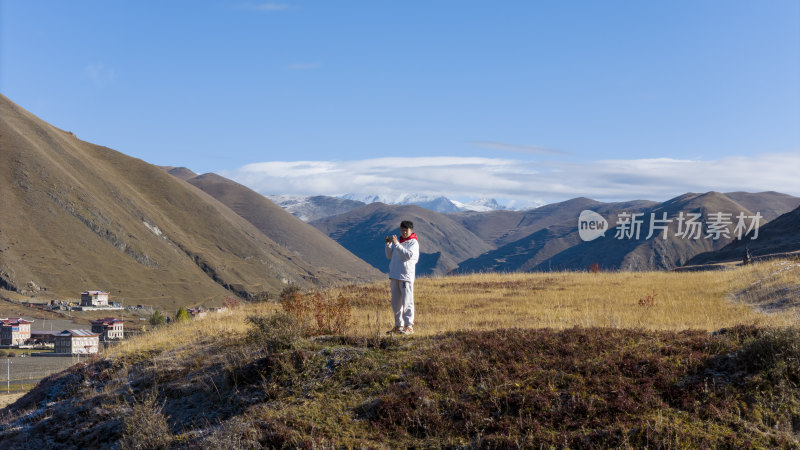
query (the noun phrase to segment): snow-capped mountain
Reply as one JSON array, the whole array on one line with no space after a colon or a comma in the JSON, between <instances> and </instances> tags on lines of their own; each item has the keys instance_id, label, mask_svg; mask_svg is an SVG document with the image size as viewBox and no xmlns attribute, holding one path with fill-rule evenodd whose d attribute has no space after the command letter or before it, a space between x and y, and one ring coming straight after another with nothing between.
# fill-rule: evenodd
<instances>
[{"instance_id":1,"label":"snow-capped mountain","mask_svg":"<svg viewBox=\"0 0 800 450\"><path fill-rule=\"evenodd\" d=\"M443 196L437 197L410 196L402 202L397 204L404 205L415 205L430 210L441 213L446 213L459 212L462 210L450 200Z\"/></svg>"},{"instance_id":2,"label":"snow-capped mountain","mask_svg":"<svg viewBox=\"0 0 800 450\"><path fill-rule=\"evenodd\" d=\"M367 204L378 202L393 205L414 205L438 212L442 213L457 212L462 211L454 203L445 197L441 196L427 196L415 194L402 195L398 196L391 196L368 194L359 194L352 193L341 196L341 198L351 200L363 202Z\"/></svg>"},{"instance_id":3,"label":"snow-capped mountain","mask_svg":"<svg viewBox=\"0 0 800 450\"><path fill-rule=\"evenodd\" d=\"M350 193L339 196L339 198L349 200L362 202L368 204L379 202L388 204L392 204L395 202L387 197L382 195L368 194L360 194Z\"/></svg>"},{"instance_id":4,"label":"snow-capped mountain","mask_svg":"<svg viewBox=\"0 0 800 450\"><path fill-rule=\"evenodd\" d=\"M481 199L466 203L451 200L443 196L428 196L416 194L412 194L392 197L382 195L366 194L351 194L342 195L342 198L368 203L380 202L395 205L416 205L440 213L448 213L466 211L489 211L503 209L507 209L498 203L495 199Z\"/></svg>"},{"instance_id":5,"label":"snow-capped mountain","mask_svg":"<svg viewBox=\"0 0 800 450\"><path fill-rule=\"evenodd\" d=\"M452 203L462 211L469 211L484 212L498 210L502 210L509 209L504 206L499 204L495 199L490 198L488 199L480 199L472 201L468 203L462 203L455 200L451 200Z\"/></svg>"},{"instance_id":6,"label":"snow-capped mountain","mask_svg":"<svg viewBox=\"0 0 800 450\"><path fill-rule=\"evenodd\" d=\"M287 211L304 221L308 222L335 215L342 214L363 205L379 202L391 205L415 205L433 211L441 213L451 213L467 211L484 212L499 210L519 210L530 209L539 205L535 205L517 208L501 205L495 199L489 198L474 200L466 203L448 199L443 196L429 196L414 194L395 196L389 196L370 194L347 194L339 197L323 196L302 196L272 195L267 197Z\"/></svg>"},{"instance_id":7,"label":"snow-capped mountain","mask_svg":"<svg viewBox=\"0 0 800 450\"><path fill-rule=\"evenodd\" d=\"M341 214L366 204L364 202L328 196L299 196L273 195L267 197L285 210L304 221L307 222L335 215Z\"/></svg>"}]
</instances>

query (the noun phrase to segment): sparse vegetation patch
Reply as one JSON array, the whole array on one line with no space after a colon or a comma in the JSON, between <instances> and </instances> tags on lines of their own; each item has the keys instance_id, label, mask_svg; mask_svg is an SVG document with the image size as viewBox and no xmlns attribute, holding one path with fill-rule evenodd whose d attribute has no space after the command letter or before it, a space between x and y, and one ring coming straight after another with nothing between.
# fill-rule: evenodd
<instances>
[{"instance_id":1,"label":"sparse vegetation patch","mask_svg":"<svg viewBox=\"0 0 800 450\"><path fill-rule=\"evenodd\" d=\"M135 442L150 442L149 447L181 448L340 447L451 447L702 448L725 447L798 448L800 437L800 329L781 325L784 315L767 315L726 299L723 290L711 282L730 283L728 278L699 278L703 274L599 274L480 275L467 278L422 279L427 308L436 307L434 291L448 298L462 280L461 306L450 313L465 324L460 330L442 330L401 338L366 332L356 326L333 334L333 323L319 322L315 313L345 300L355 316L374 310L385 289L376 285L338 288L320 293L286 292L282 304L263 302L247 304L201 320L175 322L118 347L104 359L79 364L43 380L37 387L1 412L0 439L3 443L42 447L136 447ZM570 296L599 308L623 307L637 321L680 311L681 288L669 289L675 280L706 284L707 292L720 292L717 305L762 316L762 323L742 323L742 317L694 307L694 314L720 315L713 320L727 325L712 332L702 329L651 330L621 320L620 327L580 326L580 319L567 328L507 327L464 329L472 326L467 316L480 309L519 317L541 300L567 320L587 314ZM760 268L739 269L737 288L752 282ZM617 303L606 298L617 292Z\"/></svg>"},{"instance_id":2,"label":"sparse vegetation patch","mask_svg":"<svg viewBox=\"0 0 800 450\"><path fill-rule=\"evenodd\" d=\"M800 445L800 332L795 328L734 327L713 335L703 331L670 332L583 328L563 330L505 329L490 331L464 331L414 339L337 337L309 338L289 315L283 313L250 319L251 332L234 341L213 338L194 351L187 348L154 353L147 359L104 361L81 365L47 380L5 412L0 434L8 442L23 442L22 424L38 428L42 444L85 446L90 442L81 436L94 436L93 444L152 442L154 447L213 446L223 438L249 446L382 446L389 440L400 446L462 446L649 447L660 448L733 446L792 447ZM62 437L59 432L66 427L85 431ZM97 427L103 427L107 441L98 441Z\"/></svg>"}]
</instances>

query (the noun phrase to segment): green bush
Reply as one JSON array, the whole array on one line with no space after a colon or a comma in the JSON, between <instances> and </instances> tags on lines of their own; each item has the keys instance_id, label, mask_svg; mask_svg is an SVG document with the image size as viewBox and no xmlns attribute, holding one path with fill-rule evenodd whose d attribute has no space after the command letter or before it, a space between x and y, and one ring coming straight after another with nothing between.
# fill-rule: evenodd
<instances>
[{"instance_id":1,"label":"green bush","mask_svg":"<svg viewBox=\"0 0 800 450\"><path fill-rule=\"evenodd\" d=\"M163 313L157 310L153 312L154 313L150 316L149 321L150 325L155 326L160 326L165 324L166 322L166 318Z\"/></svg>"},{"instance_id":2,"label":"green bush","mask_svg":"<svg viewBox=\"0 0 800 450\"><path fill-rule=\"evenodd\" d=\"M183 307L180 307L176 314L175 318L176 322L184 321L186 320L190 320L191 316L185 307L181 306Z\"/></svg>"}]
</instances>

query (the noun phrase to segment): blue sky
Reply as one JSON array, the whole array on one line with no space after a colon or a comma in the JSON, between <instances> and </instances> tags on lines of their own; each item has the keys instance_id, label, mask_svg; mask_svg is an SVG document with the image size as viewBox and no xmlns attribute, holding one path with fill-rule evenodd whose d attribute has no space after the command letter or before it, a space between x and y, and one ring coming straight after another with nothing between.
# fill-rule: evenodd
<instances>
[{"instance_id":1,"label":"blue sky","mask_svg":"<svg viewBox=\"0 0 800 450\"><path fill-rule=\"evenodd\" d=\"M604 200L643 198L662 200L690 191L776 190L800 196L800 15L799 1L557 1L459 2L291 1L282 2L168 1L0 1L0 92L41 118L82 138L159 165L185 166L197 172L219 172L266 194L414 193L467 199L492 196L509 201L539 203L583 196Z\"/></svg>"}]
</instances>

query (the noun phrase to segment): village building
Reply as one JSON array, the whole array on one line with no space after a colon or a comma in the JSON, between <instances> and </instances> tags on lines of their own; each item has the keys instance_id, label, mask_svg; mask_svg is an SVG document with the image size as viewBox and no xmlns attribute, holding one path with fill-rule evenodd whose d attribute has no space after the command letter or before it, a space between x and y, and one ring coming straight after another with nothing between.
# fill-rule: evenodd
<instances>
[{"instance_id":1,"label":"village building","mask_svg":"<svg viewBox=\"0 0 800 450\"><path fill-rule=\"evenodd\" d=\"M31 337L28 343L35 345L53 346L55 341L55 336L61 332L56 331L32 330L31 333Z\"/></svg>"},{"instance_id":2,"label":"village building","mask_svg":"<svg viewBox=\"0 0 800 450\"><path fill-rule=\"evenodd\" d=\"M0 344L5 345L23 345L31 336L31 326L32 322L21 318L8 318L6 319L0 319Z\"/></svg>"},{"instance_id":3,"label":"village building","mask_svg":"<svg viewBox=\"0 0 800 450\"><path fill-rule=\"evenodd\" d=\"M197 307L195 308L188 308L187 311L193 319L201 318L206 317L207 313L208 312L201 307Z\"/></svg>"},{"instance_id":4,"label":"village building","mask_svg":"<svg viewBox=\"0 0 800 450\"><path fill-rule=\"evenodd\" d=\"M81 293L81 306L109 306L109 293L101 291L88 291Z\"/></svg>"},{"instance_id":5,"label":"village building","mask_svg":"<svg viewBox=\"0 0 800 450\"><path fill-rule=\"evenodd\" d=\"M124 338L123 321L116 318L102 318L104 319L93 320L91 323L92 326L91 331L100 335L100 340L103 341L120 340Z\"/></svg>"},{"instance_id":6,"label":"village building","mask_svg":"<svg viewBox=\"0 0 800 450\"><path fill-rule=\"evenodd\" d=\"M88 330L80 329L75 330L65 330L55 336L54 353L71 354L94 354L98 353L99 347L99 335Z\"/></svg>"}]
</instances>

